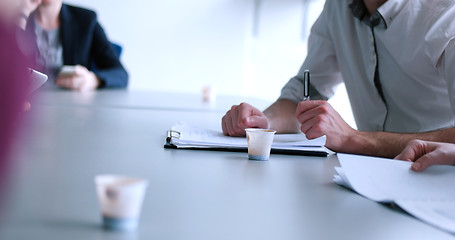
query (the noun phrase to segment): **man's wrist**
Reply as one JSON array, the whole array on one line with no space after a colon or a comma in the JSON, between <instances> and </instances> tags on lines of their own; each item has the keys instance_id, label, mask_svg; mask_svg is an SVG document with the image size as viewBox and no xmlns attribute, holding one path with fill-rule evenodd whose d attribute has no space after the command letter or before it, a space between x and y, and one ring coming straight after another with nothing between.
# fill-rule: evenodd
<instances>
[{"instance_id":1,"label":"man's wrist","mask_svg":"<svg viewBox=\"0 0 455 240\"><path fill-rule=\"evenodd\" d=\"M370 155L377 144L375 143L375 139L372 137L370 132L364 132L353 129L351 133L347 135L347 140L344 145L343 149L344 151L342 152L357 154Z\"/></svg>"},{"instance_id":2,"label":"man's wrist","mask_svg":"<svg viewBox=\"0 0 455 240\"><path fill-rule=\"evenodd\" d=\"M408 141L407 138L409 137L405 134L399 134L383 132L365 132L356 130L355 136L351 136L349 141L348 148L349 152L355 154L374 156L381 157L392 158L399 154L404 147Z\"/></svg>"}]
</instances>

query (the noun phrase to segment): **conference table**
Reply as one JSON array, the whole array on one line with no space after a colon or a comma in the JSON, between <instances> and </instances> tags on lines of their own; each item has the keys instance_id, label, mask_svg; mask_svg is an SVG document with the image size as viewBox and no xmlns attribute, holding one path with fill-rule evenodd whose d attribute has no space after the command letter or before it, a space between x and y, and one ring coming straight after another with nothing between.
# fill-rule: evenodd
<instances>
[{"instance_id":1,"label":"conference table","mask_svg":"<svg viewBox=\"0 0 455 240\"><path fill-rule=\"evenodd\" d=\"M167 130L174 124L182 121L197 126L215 129L220 127L220 120L226 110L216 109L208 110L196 105L186 108L175 108L183 101L197 103L201 98L196 94L185 95L186 99L168 93L169 101L161 105L135 106L118 103L110 105L104 104L104 98L113 98L119 91L106 91L93 93L92 102L81 103L84 94L64 91L45 93L46 101L33 103L29 116L13 155L13 164L7 187L3 192L0 220L0 240L31 239L85 239L266 239L455 239L455 236L424 223L393 206L373 202L333 182L334 167L339 165L337 156L319 157L284 155L272 155L268 161L249 161L245 152L222 152L167 149L163 148ZM149 182L142 210L139 228L132 232L111 231L103 228L95 190L94 177L100 174L117 174L146 178ZM126 95L135 93L126 91Z\"/></svg>"}]
</instances>

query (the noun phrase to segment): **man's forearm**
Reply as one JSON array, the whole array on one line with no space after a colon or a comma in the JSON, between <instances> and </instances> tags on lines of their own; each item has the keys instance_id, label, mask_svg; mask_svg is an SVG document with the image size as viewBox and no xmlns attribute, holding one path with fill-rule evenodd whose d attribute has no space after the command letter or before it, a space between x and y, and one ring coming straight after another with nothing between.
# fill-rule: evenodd
<instances>
[{"instance_id":1,"label":"man's forearm","mask_svg":"<svg viewBox=\"0 0 455 240\"><path fill-rule=\"evenodd\" d=\"M270 128L275 130L279 133L295 133L299 131L300 125L296 118L296 110L297 104L292 101L283 99L276 100L277 101L264 111L264 113L268 119Z\"/></svg>"},{"instance_id":2,"label":"man's forearm","mask_svg":"<svg viewBox=\"0 0 455 240\"><path fill-rule=\"evenodd\" d=\"M344 152L356 154L368 155L392 158L398 155L404 148L409 141L416 139L429 141L453 143L455 142L455 128L449 128L430 132L418 133L401 133L379 132L359 132L348 141L342 148Z\"/></svg>"},{"instance_id":3,"label":"man's forearm","mask_svg":"<svg viewBox=\"0 0 455 240\"><path fill-rule=\"evenodd\" d=\"M429 141L440 142L455 143L455 128L444 129L421 133L402 133L380 132L366 132L358 131L348 128L352 130L347 132L340 141L333 141L328 147L337 152L393 158L402 151L409 141L417 139ZM297 119L296 114L297 104L291 100L280 99L264 111L269 123L269 128L276 130L279 133L296 133L300 131L301 125ZM336 128L335 134L328 131L326 134L329 138L337 140L337 137L343 136L341 133L342 129Z\"/></svg>"}]
</instances>

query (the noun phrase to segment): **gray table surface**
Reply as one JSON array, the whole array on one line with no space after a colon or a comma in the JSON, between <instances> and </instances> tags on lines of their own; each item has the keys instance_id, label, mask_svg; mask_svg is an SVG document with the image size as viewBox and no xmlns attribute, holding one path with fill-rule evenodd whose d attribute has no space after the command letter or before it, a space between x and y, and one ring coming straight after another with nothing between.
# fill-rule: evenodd
<instances>
[{"instance_id":1,"label":"gray table surface","mask_svg":"<svg viewBox=\"0 0 455 240\"><path fill-rule=\"evenodd\" d=\"M225 112L230 109L233 104L238 104L245 101L261 110L269 106L272 102L256 98L249 98L238 96L218 95L213 102L204 102L202 99L202 94L186 93L178 93L154 91L124 90L103 90L91 92L82 92L63 90L45 90L37 92L34 101L34 105L61 106L79 106L99 108L100 107L123 108L148 109L165 110L193 111L208 112Z\"/></svg>"},{"instance_id":2,"label":"gray table surface","mask_svg":"<svg viewBox=\"0 0 455 240\"><path fill-rule=\"evenodd\" d=\"M268 162L248 161L246 153L198 151L163 149L165 131L176 122L183 121L200 126L218 127L222 113L122 108L92 108L81 106L33 106L29 114L32 118L29 126L24 129L25 135L14 156L15 163L8 184L9 188L2 193L4 201L1 215L0 236L1 240L42 239L173 239L455 239L452 235L424 223L395 208L376 203L333 183L334 166L340 165L335 155L327 158L278 155L272 155ZM102 230L98 204L95 192L94 175L106 173L130 175L145 178L150 181L143 208L139 230L129 233Z\"/></svg>"}]
</instances>

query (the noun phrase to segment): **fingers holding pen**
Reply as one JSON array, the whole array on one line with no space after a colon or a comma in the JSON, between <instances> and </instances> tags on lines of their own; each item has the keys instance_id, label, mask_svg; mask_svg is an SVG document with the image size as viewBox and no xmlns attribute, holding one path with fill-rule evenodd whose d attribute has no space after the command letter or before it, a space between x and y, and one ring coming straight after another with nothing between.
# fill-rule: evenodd
<instances>
[{"instance_id":1,"label":"fingers holding pen","mask_svg":"<svg viewBox=\"0 0 455 240\"><path fill-rule=\"evenodd\" d=\"M301 131L306 134L307 138L312 139L325 135L327 136L326 147L327 147L335 151L345 151L345 143L356 134L356 131L349 126L329 103L325 101L303 101L298 104L296 112L296 117L301 125Z\"/></svg>"},{"instance_id":2,"label":"fingers holding pen","mask_svg":"<svg viewBox=\"0 0 455 240\"><path fill-rule=\"evenodd\" d=\"M327 124L327 116L329 113L329 104L325 101L303 101L298 104L296 115L297 119L301 124L301 131L306 134L308 138L316 138L325 135L324 129Z\"/></svg>"}]
</instances>

